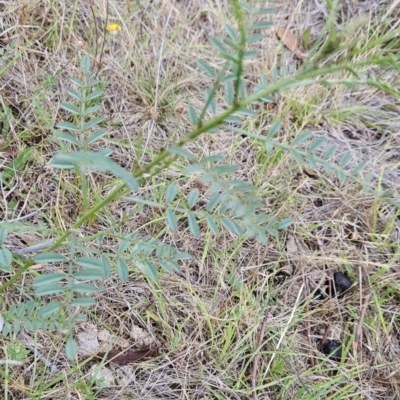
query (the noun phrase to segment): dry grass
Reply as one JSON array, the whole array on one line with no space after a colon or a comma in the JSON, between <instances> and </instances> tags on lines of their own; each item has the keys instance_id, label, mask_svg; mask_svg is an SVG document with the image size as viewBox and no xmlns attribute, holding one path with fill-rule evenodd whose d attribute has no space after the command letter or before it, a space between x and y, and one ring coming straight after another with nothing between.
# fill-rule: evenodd
<instances>
[{"instance_id":1,"label":"dry grass","mask_svg":"<svg viewBox=\"0 0 400 400\"><path fill-rule=\"evenodd\" d=\"M118 346L136 348L144 346L132 332L135 326L146 330L151 344L159 347L159 356L124 367L108 364L115 381L103 389L96 388L89 375L89 365L74 366L64 357L64 333L39 331L35 336L35 347L62 371L54 373L30 352L22 365L8 367L9 382L0 381L4 399L251 399L255 395L250 381L255 354L261 355L255 378L259 399L397 399L400 392L399 302L400 290L398 274L400 229L399 211L348 181L344 185L322 173L306 174L286 153L270 156L257 141L224 131L217 135L206 134L187 147L196 154L224 154L230 162L240 165L239 177L255 184L266 205L266 210L281 218L292 216L294 224L266 246L225 233L217 237L205 232L193 239L186 226L173 233L165 229L165 220L153 209L135 206L122 200L115 202L79 231L87 246L97 247L93 234L108 229L103 249L111 253L119 236L138 229L193 255L192 260L183 265L181 274L162 274L158 285L132 267L128 283L122 285L115 274L106 284L89 316L93 336L106 329ZM147 164L155 154L190 131L185 112L188 104L201 108L204 90L211 82L199 70L194 61L199 57L213 64L221 64L207 37L223 35L223 24L232 20L227 0L187 1L63 1L38 0L27 2L0 2L2 39L17 39L21 55L1 79L1 104L12 113L9 130L0 139L1 163L6 166L24 149L34 147L34 156L15 176L12 189L3 186L1 209L6 220L41 209L30 221L30 230L14 232L6 242L11 250L57 236L58 232L68 228L84 211L77 181L47 165L59 148L50 138L51 130L45 125L68 117L58 106L68 99L69 77L79 76L79 64L83 54L90 54L95 69L106 84L102 114L108 121L109 133L104 144L114 149L113 158L129 170ZM345 86L323 87L315 86L297 88L282 94L276 105L247 120L242 128L264 134L275 120L282 120L281 141L287 141L306 128L338 145L338 159L346 151L351 151L354 165L363 160L378 188L391 190L398 199L400 186L399 99L370 87L359 87L354 91ZM361 50L370 40L369 24L376 24L377 35L399 28L399 1L343 1L335 28L348 27L347 39L357 38ZM274 19L300 37L309 26L314 40L328 15L324 2L306 0L280 5ZM298 66L300 62L269 30L264 40L258 44L259 58L248 66L249 82L276 67ZM170 170L143 183L138 194L161 202L166 185L174 181L186 194L197 182L182 179L180 160ZM346 271L354 283L353 291L340 298L313 299L313 294L335 271ZM33 295L29 286L33 273L29 272L19 283L3 292L2 312ZM331 361L319 351L319 345L326 332L327 338L342 340L348 353L342 362ZM96 194L93 203L115 188L115 181L95 174L89 178ZM370 71L396 88L400 78L390 67ZM371 294L357 351L352 348L365 298ZM1 359L12 359L17 339L1 337ZM122 31L114 36L104 34L104 27L111 22L121 23ZM266 310L268 317L260 348L260 328ZM371 57L376 49L360 51L359 59ZM81 324L74 333L89 332L88 324ZM9 278L4 273L0 278L3 283Z\"/></svg>"}]
</instances>

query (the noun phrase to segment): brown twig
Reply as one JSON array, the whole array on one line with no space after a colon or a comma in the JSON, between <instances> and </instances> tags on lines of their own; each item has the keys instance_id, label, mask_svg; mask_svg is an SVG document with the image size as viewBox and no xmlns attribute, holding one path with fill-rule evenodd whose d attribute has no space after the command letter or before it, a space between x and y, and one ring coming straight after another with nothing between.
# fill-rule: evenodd
<instances>
[{"instance_id":1,"label":"brown twig","mask_svg":"<svg viewBox=\"0 0 400 400\"><path fill-rule=\"evenodd\" d=\"M372 295L371 291L369 291L369 292L366 296L364 303L361 310L359 321L356 332L355 338L353 344L353 351L356 352L358 348L358 344L360 341L362 336L362 332L363 324L365 318L366 310Z\"/></svg>"},{"instance_id":2,"label":"brown twig","mask_svg":"<svg viewBox=\"0 0 400 400\"><path fill-rule=\"evenodd\" d=\"M311 335L311 323L309 317L308 318L309 312L309 301L308 303L307 298L309 294L308 286L306 280L305 274L304 272L304 268L302 268L302 273L303 283L306 290L306 302L307 300L306 306L307 319L306 320L307 336L310 348L312 348ZM310 356L309 361L311 366L314 367L314 358Z\"/></svg>"},{"instance_id":3,"label":"brown twig","mask_svg":"<svg viewBox=\"0 0 400 400\"><path fill-rule=\"evenodd\" d=\"M257 374L259 361L261 356L259 352L260 348L262 344L268 318L268 311L266 308L265 312L262 325L260 332L258 343L256 351L256 354L254 358L252 371L251 374L251 381L253 392L253 400L258 400L257 389L256 390L257 378Z\"/></svg>"}]
</instances>

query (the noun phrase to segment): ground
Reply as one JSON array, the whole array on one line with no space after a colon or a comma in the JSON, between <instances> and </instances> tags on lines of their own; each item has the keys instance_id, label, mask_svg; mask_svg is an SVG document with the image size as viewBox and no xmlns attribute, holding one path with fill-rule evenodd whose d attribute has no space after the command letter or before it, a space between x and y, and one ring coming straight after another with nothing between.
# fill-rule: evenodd
<instances>
[{"instance_id":1,"label":"ground","mask_svg":"<svg viewBox=\"0 0 400 400\"><path fill-rule=\"evenodd\" d=\"M344 49L323 61L337 63L350 54L353 63L367 63L363 72L381 83L376 85L308 84L282 91L272 102L259 105L254 115L245 117L240 128L249 134L240 134L228 129L202 135L185 147L197 156L223 154L228 162L240 166L234 177L253 184L264 203L264 211L281 219L290 217L294 223L264 244L229 232L211 233L202 225L199 237L193 236L187 223L179 220L179 230L171 231L162 208L139 205L120 195L74 231L80 253L100 247L95 234L105 231L101 250L113 254L122 235L133 232L154 237L193 257L180 263L180 272L161 271L157 282L128 262L129 279L122 283L111 261L112 274L95 295L96 305L88 308L88 322L75 324L73 333L79 345L78 364L65 356L66 331L22 329L18 335L0 336L1 392L4 399L375 399L400 399L399 254L400 224L399 217L400 161L398 73L400 1L340 1L334 14L329 13L328 1L306 0L271 4L254 1L249 4L276 7L276 12L261 19L273 21L274 27L262 31L264 38L254 44L258 57L247 61L246 84L254 84L262 74L270 75L274 68L283 76L301 68L313 45L331 17L331 34L337 34ZM184 138L192 129L186 113L189 106L199 111L204 103L204 92L213 82L196 63L199 58L216 67L223 62L208 38L226 36L225 24L236 25L229 0L54 1L0 2L1 39L4 46L17 40L1 66L1 118L0 157L2 176L0 214L3 220L19 222L9 229L5 245L14 252L44 240L57 239L89 209L119 186L112 175L100 172L87 173L91 196L87 204L82 198L81 186L73 174L53 167L50 162L61 147L53 137L55 124L71 117L59 104L70 101L71 77L81 77L80 62L86 54L105 94L98 115L104 118L108 134L94 145L94 149L113 148L112 158L131 173L145 166L166 148ZM288 145L305 130L312 131L312 139L327 138L321 154L333 144L338 147L331 161L336 164L347 151L351 156L347 170L364 161L363 177L369 174L374 191L365 190L360 181L339 179L319 166L316 170L299 165L290 151L275 150L271 153L251 134L265 136L277 121L283 123L275 140ZM194 176L184 176L185 160L180 159L154 176L145 175L133 195L162 204L167 186L174 182L182 196L198 187L201 207L210 199L207 187ZM36 264L25 271L12 285L1 288L0 315L6 316L12 306L33 299L32 279L45 271L58 272L62 266ZM110 344L113 350L126 350L134 360L136 350L157 349L138 361L105 360ZM0 273L0 285L4 285L27 261L16 257L11 272ZM342 357L330 356L323 351L334 341L342 344ZM366 61L393 54L395 62L375 66ZM287 28L298 42L294 47L275 27ZM217 92L217 113L226 109L222 92ZM352 287L339 294L346 276ZM68 255L70 241L56 250ZM103 356L90 360L84 357L101 352ZM347 70L340 78L354 76ZM15 366L5 360L21 361Z\"/></svg>"}]
</instances>

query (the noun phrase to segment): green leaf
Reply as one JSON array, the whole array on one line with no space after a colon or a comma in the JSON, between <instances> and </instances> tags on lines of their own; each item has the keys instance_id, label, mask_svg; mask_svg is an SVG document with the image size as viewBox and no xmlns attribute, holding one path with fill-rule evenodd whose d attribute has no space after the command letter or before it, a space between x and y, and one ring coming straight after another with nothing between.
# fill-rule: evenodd
<instances>
[{"instance_id":1,"label":"green leaf","mask_svg":"<svg viewBox=\"0 0 400 400\"><path fill-rule=\"evenodd\" d=\"M81 102L82 101L82 97L81 96L77 91L73 89L69 89L68 91L67 89L67 93L72 97Z\"/></svg>"},{"instance_id":2,"label":"green leaf","mask_svg":"<svg viewBox=\"0 0 400 400\"><path fill-rule=\"evenodd\" d=\"M270 7L268 8L263 8L257 11L257 15L265 15L274 14L278 12L278 8L274 7Z\"/></svg>"},{"instance_id":3,"label":"green leaf","mask_svg":"<svg viewBox=\"0 0 400 400\"><path fill-rule=\"evenodd\" d=\"M195 109L191 106L189 106L188 109L187 114L189 122L194 126L197 124L198 120Z\"/></svg>"},{"instance_id":4,"label":"green leaf","mask_svg":"<svg viewBox=\"0 0 400 400\"><path fill-rule=\"evenodd\" d=\"M97 117L95 118L94 118L85 123L85 124L82 129L84 131L91 129L93 126L97 125L105 120L103 119L105 118Z\"/></svg>"},{"instance_id":5,"label":"green leaf","mask_svg":"<svg viewBox=\"0 0 400 400\"><path fill-rule=\"evenodd\" d=\"M327 174L330 175L332 172L332 168L330 163L328 162L327 161L324 165L324 169Z\"/></svg>"},{"instance_id":6,"label":"green leaf","mask_svg":"<svg viewBox=\"0 0 400 400\"><path fill-rule=\"evenodd\" d=\"M274 142L270 140L269 140L265 142L265 147L268 154L272 153L274 146Z\"/></svg>"},{"instance_id":7,"label":"green leaf","mask_svg":"<svg viewBox=\"0 0 400 400\"><path fill-rule=\"evenodd\" d=\"M306 160L311 168L312 169L316 171L318 170L318 167L316 159L311 155L312 156L308 156L307 155Z\"/></svg>"},{"instance_id":8,"label":"green leaf","mask_svg":"<svg viewBox=\"0 0 400 400\"><path fill-rule=\"evenodd\" d=\"M70 103L63 102L60 106L65 110L71 113L76 115L80 115L80 111L79 108L74 105Z\"/></svg>"},{"instance_id":9,"label":"green leaf","mask_svg":"<svg viewBox=\"0 0 400 400\"><path fill-rule=\"evenodd\" d=\"M72 361L76 359L78 352L78 347L76 342L71 336L67 339L65 351L68 358L68 359Z\"/></svg>"},{"instance_id":10,"label":"green leaf","mask_svg":"<svg viewBox=\"0 0 400 400\"><path fill-rule=\"evenodd\" d=\"M88 75L90 72L90 59L89 55L85 54L82 58L81 63L81 69L84 75Z\"/></svg>"},{"instance_id":11,"label":"green leaf","mask_svg":"<svg viewBox=\"0 0 400 400\"><path fill-rule=\"evenodd\" d=\"M14 176L16 172L20 171L29 160L33 158L34 154L34 149L32 148L29 148L22 150L20 154L9 164L11 165L6 166L2 175L2 181L5 182L10 179Z\"/></svg>"},{"instance_id":12,"label":"green leaf","mask_svg":"<svg viewBox=\"0 0 400 400\"><path fill-rule=\"evenodd\" d=\"M74 279L85 280L99 280L103 279L104 274L103 270L87 269L80 271L74 273L73 276Z\"/></svg>"},{"instance_id":13,"label":"green leaf","mask_svg":"<svg viewBox=\"0 0 400 400\"><path fill-rule=\"evenodd\" d=\"M249 109L245 108L246 109L240 109L237 111L236 112L241 115L249 116L253 116L255 115L254 111L253 111Z\"/></svg>"},{"instance_id":14,"label":"green leaf","mask_svg":"<svg viewBox=\"0 0 400 400\"><path fill-rule=\"evenodd\" d=\"M86 116L90 114L98 112L101 108L101 106L100 105L96 105L91 107L90 107L85 110L83 114L84 115Z\"/></svg>"},{"instance_id":15,"label":"green leaf","mask_svg":"<svg viewBox=\"0 0 400 400\"><path fill-rule=\"evenodd\" d=\"M325 152L322 158L323 158L327 160L332 157L332 156L335 152L337 148L337 146L335 145L333 145L329 147Z\"/></svg>"},{"instance_id":16,"label":"green leaf","mask_svg":"<svg viewBox=\"0 0 400 400\"><path fill-rule=\"evenodd\" d=\"M293 145L297 145L305 141L311 137L312 133L312 132L308 130L306 131L305 131L300 134L294 139L292 143Z\"/></svg>"},{"instance_id":17,"label":"green leaf","mask_svg":"<svg viewBox=\"0 0 400 400\"><path fill-rule=\"evenodd\" d=\"M60 152L56 155L51 162L51 165L56 168L65 169L71 168L71 166L78 165L82 168L96 170L103 172L109 171L116 176L124 180L126 185L132 190L138 190L138 185L136 179L127 171L105 155L103 151L96 152L86 151L75 151L77 152L65 153ZM109 153L109 149L103 149L108 153Z\"/></svg>"},{"instance_id":18,"label":"green leaf","mask_svg":"<svg viewBox=\"0 0 400 400\"><path fill-rule=\"evenodd\" d=\"M339 164L342 168L348 163L351 158L351 154L350 152L346 152L341 158L339 162Z\"/></svg>"},{"instance_id":19,"label":"green leaf","mask_svg":"<svg viewBox=\"0 0 400 400\"><path fill-rule=\"evenodd\" d=\"M255 34L251 35L248 35L246 38L246 42L250 44L264 39L265 36L261 34Z\"/></svg>"},{"instance_id":20,"label":"green leaf","mask_svg":"<svg viewBox=\"0 0 400 400\"><path fill-rule=\"evenodd\" d=\"M217 226L213 220L211 216L206 216L206 219L208 227L213 234L218 235L219 233L218 227Z\"/></svg>"},{"instance_id":21,"label":"green leaf","mask_svg":"<svg viewBox=\"0 0 400 400\"><path fill-rule=\"evenodd\" d=\"M86 294L91 294L96 293L99 291L94 285L87 283L75 283L70 286L70 290L77 293Z\"/></svg>"},{"instance_id":22,"label":"green leaf","mask_svg":"<svg viewBox=\"0 0 400 400\"><path fill-rule=\"evenodd\" d=\"M107 129L99 129L94 132L89 136L88 143L90 144L101 138L107 134Z\"/></svg>"},{"instance_id":23,"label":"green leaf","mask_svg":"<svg viewBox=\"0 0 400 400\"><path fill-rule=\"evenodd\" d=\"M304 161L302 157L299 152L294 149L292 149L291 148L290 153L294 160L298 162L299 164L303 164L304 162Z\"/></svg>"},{"instance_id":24,"label":"green leaf","mask_svg":"<svg viewBox=\"0 0 400 400\"><path fill-rule=\"evenodd\" d=\"M127 266L125 262L122 258L119 258L117 262L117 272L119 277L122 282L127 282L129 277L129 271Z\"/></svg>"},{"instance_id":25,"label":"green leaf","mask_svg":"<svg viewBox=\"0 0 400 400\"><path fill-rule=\"evenodd\" d=\"M175 185L172 184L168 186L165 193L165 202L168 203L172 203L175 199L178 191Z\"/></svg>"},{"instance_id":26,"label":"green leaf","mask_svg":"<svg viewBox=\"0 0 400 400\"><path fill-rule=\"evenodd\" d=\"M92 100L100 98L103 94L103 91L99 90L96 90L89 94L85 99L85 101L92 101Z\"/></svg>"},{"instance_id":27,"label":"green leaf","mask_svg":"<svg viewBox=\"0 0 400 400\"><path fill-rule=\"evenodd\" d=\"M215 73L214 69L205 61L200 59L196 61L197 65L209 76L211 77L215 77Z\"/></svg>"},{"instance_id":28,"label":"green leaf","mask_svg":"<svg viewBox=\"0 0 400 400\"><path fill-rule=\"evenodd\" d=\"M61 132L57 134L57 138L73 144L79 146L80 146L80 143L78 139L77 139L72 135L66 132Z\"/></svg>"},{"instance_id":29,"label":"green leaf","mask_svg":"<svg viewBox=\"0 0 400 400\"><path fill-rule=\"evenodd\" d=\"M211 198L208 203L206 207L206 211L211 212L219 203L221 199L221 195L219 193L215 193Z\"/></svg>"},{"instance_id":30,"label":"green leaf","mask_svg":"<svg viewBox=\"0 0 400 400\"><path fill-rule=\"evenodd\" d=\"M200 229L196 218L191 212L188 216L189 228L193 236L198 237L200 233Z\"/></svg>"},{"instance_id":31,"label":"green leaf","mask_svg":"<svg viewBox=\"0 0 400 400\"><path fill-rule=\"evenodd\" d=\"M225 53L226 51L226 49L222 42L218 39L214 37L210 37L209 40L214 47L221 53Z\"/></svg>"},{"instance_id":32,"label":"green leaf","mask_svg":"<svg viewBox=\"0 0 400 400\"><path fill-rule=\"evenodd\" d=\"M258 55L259 54L255 51L245 51L243 54L243 59L247 60L248 59L256 58Z\"/></svg>"},{"instance_id":33,"label":"green leaf","mask_svg":"<svg viewBox=\"0 0 400 400\"><path fill-rule=\"evenodd\" d=\"M282 124L282 122L280 121L275 121L277 122L273 123L269 130L267 137L270 139L272 139L277 133L281 128Z\"/></svg>"},{"instance_id":34,"label":"green leaf","mask_svg":"<svg viewBox=\"0 0 400 400\"><path fill-rule=\"evenodd\" d=\"M48 318L57 311L61 310L62 306L62 303L58 301L51 301L50 303L40 309L39 314L40 316L44 318Z\"/></svg>"},{"instance_id":35,"label":"green leaf","mask_svg":"<svg viewBox=\"0 0 400 400\"><path fill-rule=\"evenodd\" d=\"M193 208L193 207L199 198L199 190L196 188L189 193L188 198L188 206L190 209Z\"/></svg>"},{"instance_id":36,"label":"green leaf","mask_svg":"<svg viewBox=\"0 0 400 400\"><path fill-rule=\"evenodd\" d=\"M225 24L224 27L226 31L230 37L233 41L236 41L238 37L237 32L235 28L229 24Z\"/></svg>"},{"instance_id":37,"label":"green leaf","mask_svg":"<svg viewBox=\"0 0 400 400\"><path fill-rule=\"evenodd\" d=\"M228 105L232 106L234 101L234 95L233 86L231 81L226 81L224 82L225 92L225 98Z\"/></svg>"},{"instance_id":38,"label":"green leaf","mask_svg":"<svg viewBox=\"0 0 400 400\"><path fill-rule=\"evenodd\" d=\"M276 227L279 230L284 229L290 226L293 222L292 218L287 218L280 220Z\"/></svg>"},{"instance_id":39,"label":"green leaf","mask_svg":"<svg viewBox=\"0 0 400 400\"><path fill-rule=\"evenodd\" d=\"M58 284L50 284L52 285L45 286L41 286L36 289L35 288L35 293L38 297L39 296L56 295L62 293L67 289L62 286Z\"/></svg>"},{"instance_id":40,"label":"green leaf","mask_svg":"<svg viewBox=\"0 0 400 400\"><path fill-rule=\"evenodd\" d=\"M85 268L94 269L102 268L103 266L103 261L101 260L89 257L82 257L75 259L74 263Z\"/></svg>"},{"instance_id":41,"label":"green leaf","mask_svg":"<svg viewBox=\"0 0 400 400\"><path fill-rule=\"evenodd\" d=\"M178 222L176 217L174 213L171 209L167 209L166 213L167 217L167 221L168 225L172 232L177 231L178 227Z\"/></svg>"},{"instance_id":42,"label":"green leaf","mask_svg":"<svg viewBox=\"0 0 400 400\"><path fill-rule=\"evenodd\" d=\"M44 252L35 256L34 259L35 263L38 263L65 262L69 260L64 256L60 254L52 252Z\"/></svg>"},{"instance_id":43,"label":"green leaf","mask_svg":"<svg viewBox=\"0 0 400 400\"><path fill-rule=\"evenodd\" d=\"M79 87L82 88L85 86L83 82L79 79L75 77L71 77L73 78L70 78L70 81Z\"/></svg>"},{"instance_id":44,"label":"green leaf","mask_svg":"<svg viewBox=\"0 0 400 400\"><path fill-rule=\"evenodd\" d=\"M8 233L7 229L1 228L0 229L0 245L1 247L4 243L7 237Z\"/></svg>"},{"instance_id":45,"label":"green leaf","mask_svg":"<svg viewBox=\"0 0 400 400\"><path fill-rule=\"evenodd\" d=\"M172 273L174 268L171 265L171 264L165 261L160 260L159 262L161 267L167 272L170 273Z\"/></svg>"},{"instance_id":46,"label":"green leaf","mask_svg":"<svg viewBox=\"0 0 400 400\"><path fill-rule=\"evenodd\" d=\"M314 152L316 150L326 142L326 138L322 137L320 137L313 141L308 148L308 149L310 152Z\"/></svg>"},{"instance_id":47,"label":"green leaf","mask_svg":"<svg viewBox=\"0 0 400 400\"><path fill-rule=\"evenodd\" d=\"M191 152L181 147L173 146L171 146L168 150L169 153L178 155L182 157L184 157L191 161L195 160L197 158Z\"/></svg>"},{"instance_id":48,"label":"green leaf","mask_svg":"<svg viewBox=\"0 0 400 400\"><path fill-rule=\"evenodd\" d=\"M273 26L273 23L269 21L264 21L255 24L250 27L250 29L254 29L252 30L259 29L265 29L269 28Z\"/></svg>"},{"instance_id":49,"label":"green leaf","mask_svg":"<svg viewBox=\"0 0 400 400\"><path fill-rule=\"evenodd\" d=\"M60 129L64 129L69 130L75 132L79 132L81 131L79 127L72 123L63 121L56 124L56 127Z\"/></svg>"},{"instance_id":50,"label":"green leaf","mask_svg":"<svg viewBox=\"0 0 400 400\"><path fill-rule=\"evenodd\" d=\"M305 48L308 49L310 48L311 28L312 27L309 27L303 32L302 37L302 41Z\"/></svg>"},{"instance_id":51,"label":"green leaf","mask_svg":"<svg viewBox=\"0 0 400 400\"><path fill-rule=\"evenodd\" d=\"M181 260L188 260L192 259L192 257L189 253L185 252L178 252L174 255L173 259L174 261Z\"/></svg>"},{"instance_id":52,"label":"green leaf","mask_svg":"<svg viewBox=\"0 0 400 400\"><path fill-rule=\"evenodd\" d=\"M230 232L233 233L235 233L235 227L229 219L225 217L221 217L221 222L225 229Z\"/></svg>"},{"instance_id":53,"label":"green leaf","mask_svg":"<svg viewBox=\"0 0 400 400\"><path fill-rule=\"evenodd\" d=\"M275 104L276 102L274 98L269 96L261 96L260 99L261 100L264 102L269 103Z\"/></svg>"},{"instance_id":54,"label":"green leaf","mask_svg":"<svg viewBox=\"0 0 400 400\"><path fill-rule=\"evenodd\" d=\"M66 278L66 274L62 273L45 273L33 279L32 285L38 287L39 287L51 284L58 282L63 279Z\"/></svg>"},{"instance_id":55,"label":"green leaf","mask_svg":"<svg viewBox=\"0 0 400 400\"><path fill-rule=\"evenodd\" d=\"M92 306L96 304L96 300L92 298L85 297L81 297L79 298L74 298L71 303L71 305L79 306L84 307Z\"/></svg>"}]
</instances>

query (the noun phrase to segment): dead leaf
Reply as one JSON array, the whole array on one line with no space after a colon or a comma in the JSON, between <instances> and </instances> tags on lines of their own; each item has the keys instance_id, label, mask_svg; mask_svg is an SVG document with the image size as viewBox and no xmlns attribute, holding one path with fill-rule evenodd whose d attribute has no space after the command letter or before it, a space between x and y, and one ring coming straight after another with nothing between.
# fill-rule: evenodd
<instances>
[{"instance_id":1,"label":"dead leaf","mask_svg":"<svg viewBox=\"0 0 400 400\"><path fill-rule=\"evenodd\" d=\"M301 60L305 60L307 56L307 54L303 53L300 49L300 43L298 39L288 30L290 29L280 26L278 26L274 28L277 35L282 41L287 48Z\"/></svg>"}]
</instances>

